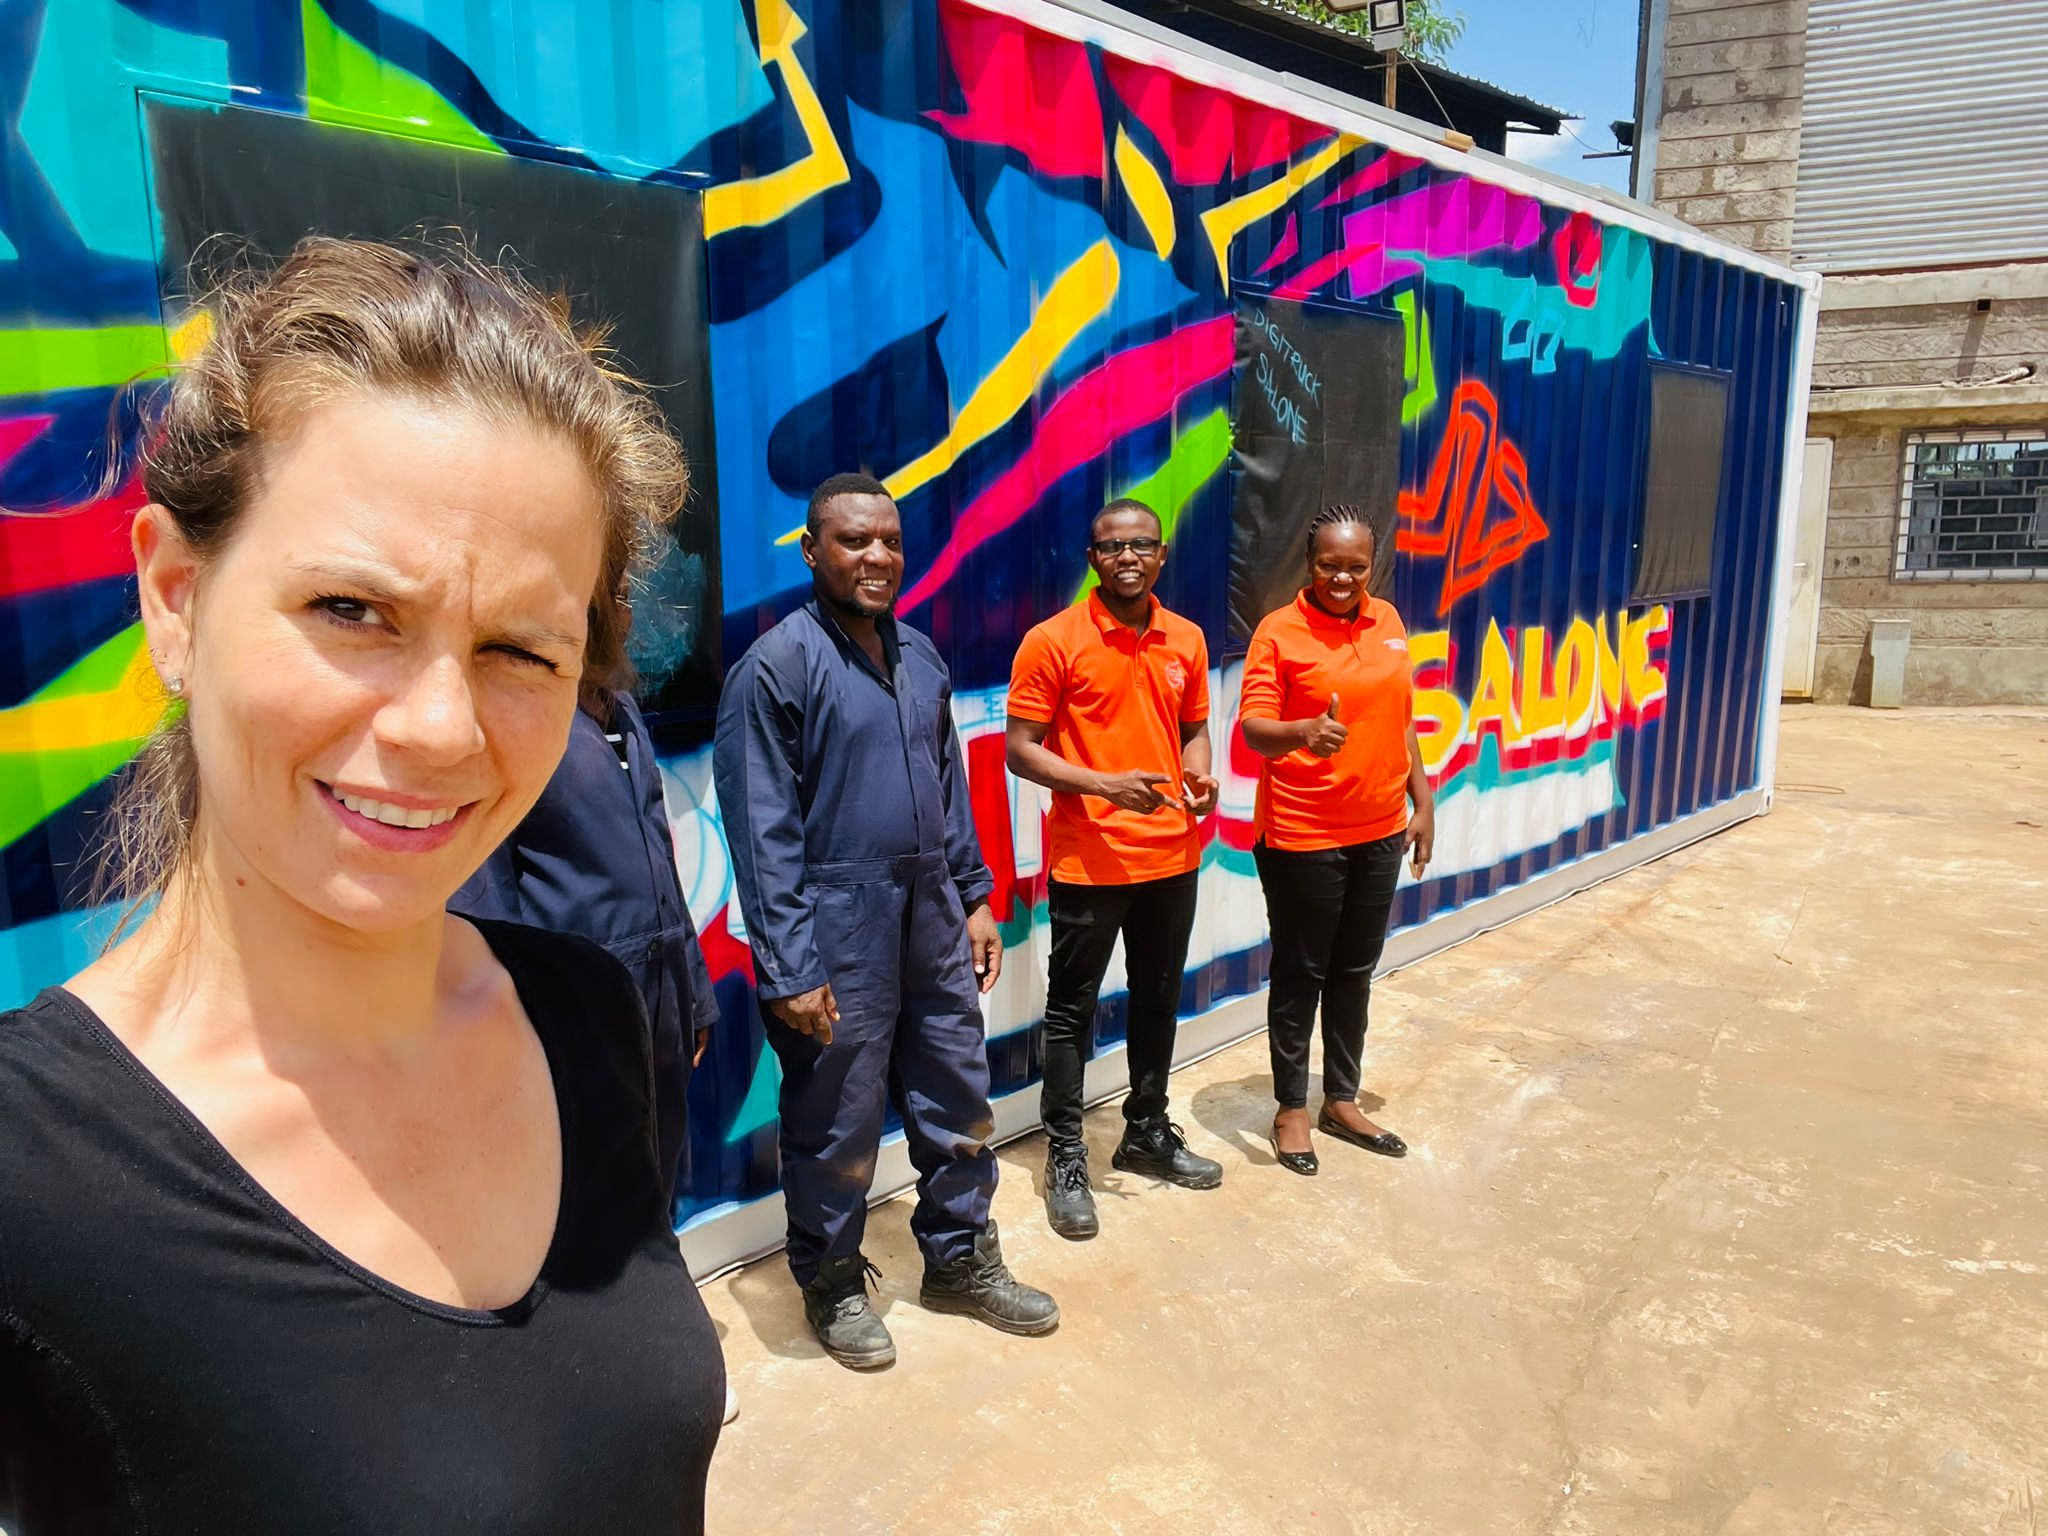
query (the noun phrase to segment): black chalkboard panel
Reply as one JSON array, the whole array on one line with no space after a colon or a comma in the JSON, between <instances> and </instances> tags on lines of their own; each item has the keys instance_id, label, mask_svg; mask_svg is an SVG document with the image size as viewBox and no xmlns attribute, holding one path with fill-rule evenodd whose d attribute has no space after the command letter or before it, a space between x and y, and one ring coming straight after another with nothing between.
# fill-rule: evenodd
<instances>
[{"instance_id":1,"label":"black chalkboard panel","mask_svg":"<svg viewBox=\"0 0 2048 1536\"><path fill-rule=\"evenodd\" d=\"M1399 469L1403 366L1401 325L1395 317L1327 304L1241 292L1238 299L1233 394L1232 530L1228 651L1240 653L1263 615L1293 600L1304 575L1303 549L1307 525L1326 503L1349 502L1366 507L1376 531L1375 592L1385 592L1391 567Z\"/></svg>"},{"instance_id":2,"label":"black chalkboard panel","mask_svg":"<svg viewBox=\"0 0 2048 1536\"><path fill-rule=\"evenodd\" d=\"M691 499L635 608L634 657L643 670L642 704L658 727L663 714L706 717L715 707L721 668L717 504L700 195L690 189L612 178L578 169L251 109L146 97L153 191L161 232L160 263L167 296L206 280L209 263L238 259L240 252L279 258L306 233L404 242L460 229L480 257L518 267L541 288L566 294L578 320L608 324L613 345L634 375L648 382L689 456Z\"/></svg>"}]
</instances>

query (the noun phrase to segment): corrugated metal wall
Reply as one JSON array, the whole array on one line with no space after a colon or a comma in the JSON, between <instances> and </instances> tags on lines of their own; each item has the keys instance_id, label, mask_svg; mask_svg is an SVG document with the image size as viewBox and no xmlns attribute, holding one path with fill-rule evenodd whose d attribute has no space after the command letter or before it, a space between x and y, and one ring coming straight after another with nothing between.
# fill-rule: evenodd
<instances>
[{"instance_id":1,"label":"corrugated metal wall","mask_svg":"<svg viewBox=\"0 0 2048 1536\"><path fill-rule=\"evenodd\" d=\"M167 350L136 89L227 101L666 184L703 200L717 503L727 659L802 597L805 572L790 542L808 487L828 471L864 465L895 486L907 524L908 621L930 629L951 662L976 811L1013 957L988 1012L998 1091L1035 1083L1046 941L1038 800L1002 771L1004 691L1017 638L1081 589L1086 521L1111 494L1143 495L1173 524L1163 597L1209 631L1224 777L1184 1004L1189 1014L1258 989L1264 974L1263 907L1248 851L1255 763L1233 743L1237 668L1225 645L1233 314L1258 294L1291 289L1401 325L1406 353L1398 505L1377 510L1402 532L1392 591L1409 625L1440 813L1437 867L1399 897L1398 923L1424 924L1650 835L1755 788L1775 685L1766 661L1799 291L1742 254L1718 260L1686 233L1604 219L1469 160L1417 155L1335 131L1297 97L1289 111L1195 79L1179 54L1060 10L1026 7L1049 31L954 0L723 0L685 9L642 0L579 7L574 30L545 22L553 7L429 0L396 17L357 0L262 4L174 31L109 0L72 0L2 39L0 63L36 109L4 148L11 261L0 273L0 504L43 512L79 507L114 384ZM150 721L121 538L133 488L70 517L0 518L6 891L0 1001L10 1004L77 967L95 926L70 880L113 772ZM678 858L724 1003L725 1025L694 1091L692 1212L729 1213L775 1193L775 1062L762 1045L705 752L704 699L679 699L664 725ZM1631 600L1644 493L1650 368L1656 360L1724 373L1731 405L1711 592L1652 604ZM1449 556L1420 553L1431 530L1449 536Z\"/></svg>"},{"instance_id":2,"label":"corrugated metal wall","mask_svg":"<svg viewBox=\"0 0 2048 1536\"><path fill-rule=\"evenodd\" d=\"M2036 0L1810 0L1793 245L1795 263L1826 272L2048 258L2048 114L2040 109L2048 86L2048 7Z\"/></svg>"}]
</instances>

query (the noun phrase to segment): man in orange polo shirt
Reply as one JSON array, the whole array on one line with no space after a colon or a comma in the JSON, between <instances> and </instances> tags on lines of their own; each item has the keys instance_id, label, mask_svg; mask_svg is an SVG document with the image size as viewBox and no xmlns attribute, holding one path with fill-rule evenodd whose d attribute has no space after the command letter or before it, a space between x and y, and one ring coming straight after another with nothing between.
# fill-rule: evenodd
<instances>
[{"instance_id":1,"label":"man in orange polo shirt","mask_svg":"<svg viewBox=\"0 0 2048 1536\"><path fill-rule=\"evenodd\" d=\"M1016 658L1008 701L1007 762L1013 774L1052 790L1048 895L1052 927L1041 1111L1050 1142L1045 1197L1050 1224L1059 1235L1086 1239L1098 1231L1082 1137L1083 1070L1092 1045L1099 990L1119 934L1124 939L1128 980L1126 1043L1131 1092L1124 1105L1126 1128L1112 1165L1194 1189L1220 1185L1222 1165L1192 1153L1167 1115L1167 1088L1201 855L1199 822L1216 803L1208 734L1207 646L1199 627L1162 607L1152 594L1166 555L1160 519L1141 502L1119 499L1092 521L1089 558L1099 584L1088 596L1028 632Z\"/></svg>"}]
</instances>

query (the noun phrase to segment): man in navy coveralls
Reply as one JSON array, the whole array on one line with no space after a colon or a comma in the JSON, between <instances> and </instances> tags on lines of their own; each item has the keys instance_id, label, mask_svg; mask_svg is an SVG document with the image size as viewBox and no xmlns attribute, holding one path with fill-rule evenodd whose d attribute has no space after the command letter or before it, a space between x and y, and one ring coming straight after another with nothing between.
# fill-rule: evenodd
<instances>
[{"instance_id":1,"label":"man in navy coveralls","mask_svg":"<svg viewBox=\"0 0 2048 1536\"><path fill-rule=\"evenodd\" d=\"M766 1035L781 1063L780 1130L789 1258L812 1328L831 1357L859 1369L893 1362L894 1342L869 1304L861 1238L887 1102L895 1103L920 1180L912 1228L926 1261L921 1301L1027 1336L1051 1332L1060 1317L1053 1299L1010 1276L989 1211L997 1175L980 995L996 983L1003 947L987 901L992 885L972 823L965 772L951 717L949 673L929 638L897 623L893 610L903 573L900 519L886 488L866 475L835 475L811 499L801 551L813 574L813 600L754 643L729 674L720 706L713 763L717 794L752 952Z\"/></svg>"}]
</instances>

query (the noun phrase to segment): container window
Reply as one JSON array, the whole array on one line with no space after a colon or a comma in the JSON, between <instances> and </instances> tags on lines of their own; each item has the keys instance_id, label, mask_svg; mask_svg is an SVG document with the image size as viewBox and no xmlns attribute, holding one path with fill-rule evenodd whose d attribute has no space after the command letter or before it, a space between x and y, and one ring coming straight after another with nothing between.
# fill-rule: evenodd
<instances>
[{"instance_id":1,"label":"container window","mask_svg":"<svg viewBox=\"0 0 2048 1536\"><path fill-rule=\"evenodd\" d=\"M2048 580L2048 429L1995 430L1911 433L1905 444L1894 576L1901 580Z\"/></svg>"},{"instance_id":2,"label":"container window","mask_svg":"<svg viewBox=\"0 0 2048 1536\"><path fill-rule=\"evenodd\" d=\"M1712 588L1718 503L1721 497L1728 384L1725 375L1652 364L1650 432L1642 534L1637 551L1634 601L1704 595Z\"/></svg>"}]
</instances>

